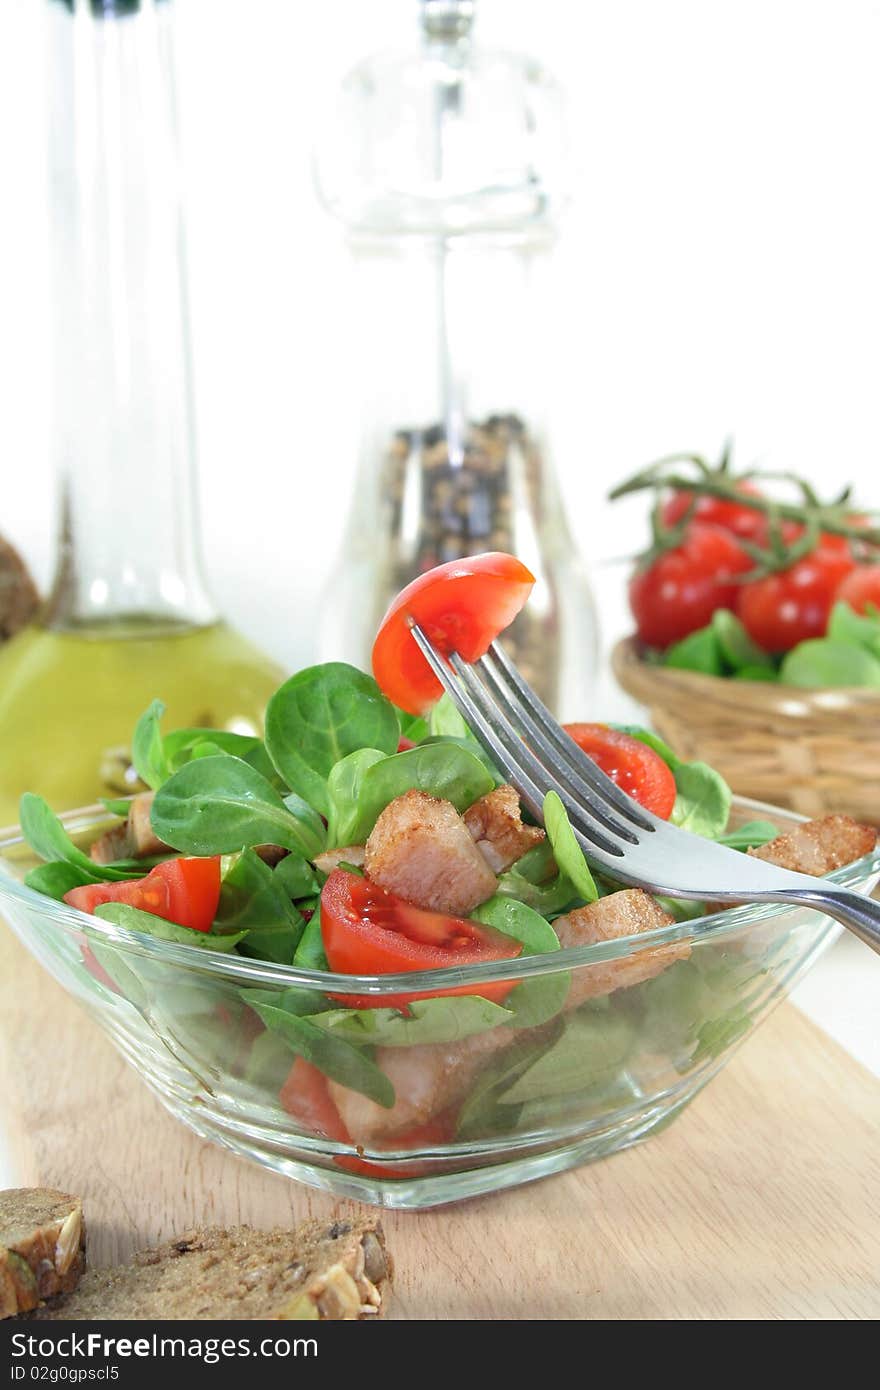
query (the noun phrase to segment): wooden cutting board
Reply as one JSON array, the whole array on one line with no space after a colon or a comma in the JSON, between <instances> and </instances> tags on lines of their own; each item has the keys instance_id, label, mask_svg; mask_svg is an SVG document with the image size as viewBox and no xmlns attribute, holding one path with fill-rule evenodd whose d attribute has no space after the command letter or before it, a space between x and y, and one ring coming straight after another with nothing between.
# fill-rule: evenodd
<instances>
[{"instance_id":1,"label":"wooden cutting board","mask_svg":"<svg viewBox=\"0 0 880 1390\"><path fill-rule=\"evenodd\" d=\"M504 1193L425 1213L387 1212L382 1218L398 1270L390 1316L426 1319L876 1318L880 1313L880 1083L788 1004L774 1014L727 1068L671 1127L647 1143L604 1161ZM0 925L0 1102L21 1183L55 1186L85 1195L92 1263L108 1264L197 1223L272 1225L338 1212L352 1206L267 1172L197 1139L165 1112L91 1022Z\"/></svg>"}]
</instances>

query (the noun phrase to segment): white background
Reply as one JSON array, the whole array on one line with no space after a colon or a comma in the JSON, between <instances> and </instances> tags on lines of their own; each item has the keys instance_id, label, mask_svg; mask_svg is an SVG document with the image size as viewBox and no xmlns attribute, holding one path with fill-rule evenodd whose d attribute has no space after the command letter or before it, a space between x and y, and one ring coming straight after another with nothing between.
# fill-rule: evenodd
<instances>
[{"instance_id":1,"label":"white background","mask_svg":"<svg viewBox=\"0 0 880 1390\"><path fill-rule=\"evenodd\" d=\"M608 639L625 625L621 570L601 571L602 560L633 550L643 537L643 506L634 501L606 511L601 498L610 481L671 448L716 451L726 433L735 434L740 458L803 471L829 490L853 478L864 500L880 501L876 408L880 363L880 198L878 194L880 2L873 0L478 0L478 33L482 42L529 50L546 61L567 88L575 159L575 200L563 245L567 292L546 350L557 407L553 444L576 535L596 575ZM312 193L309 157L328 90L361 54L405 40L414 27L414 0L176 0L206 551L214 590L226 612L292 668L313 654L313 599L336 557L338 529L347 506L356 432L356 364L349 361L343 246ZM45 580L51 544L43 21L48 0L0 0L0 530L16 539Z\"/></svg>"},{"instance_id":2,"label":"white background","mask_svg":"<svg viewBox=\"0 0 880 1390\"><path fill-rule=\"evenodd\" d=\"M575 157L575 199L563 244L566 294L545 352L557 404L553 444L575 534L594 572L607 643L626 628L622 569L607 562L641 545L645 514L638 500L607 510L602 497L611 481L669 449L717 450L726 434L735 434L739 458L802 471L828 492L852 479L864 501L879 504L877 399L880 376L880 198L878 194L880 0L478 0L480 40L527 50L544 59L567 88ZM176 0L205 540L212 587L225 612L292 669L314 654L314 600L334 563L355 453L357 363L349 360L343 246L311 192L310 153L328 90L361 54L402 40L414 26L415 0ZM20 544L44 583L51 563L51 497L45 147L44 0L0 0L0 529ZM850 938L808 979L799 997L828 1028L880 1071L876 1018L877 961Z\"/></svg>"}]
</instances>

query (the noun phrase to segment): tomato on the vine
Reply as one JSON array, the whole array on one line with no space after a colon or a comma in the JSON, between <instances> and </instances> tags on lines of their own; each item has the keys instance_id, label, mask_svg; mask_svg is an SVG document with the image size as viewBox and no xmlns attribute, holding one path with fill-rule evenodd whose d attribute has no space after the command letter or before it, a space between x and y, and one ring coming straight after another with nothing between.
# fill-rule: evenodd
<instances>
[{"instance_id":1,"label":"tomato on the vine","mask_svg":"<svg viewBox=\"0 0 880 1390\"><path fill-rule=\"evenodd\" d=\"M855 566L843 581L836 594L836 599L848 603L856 612L865 613L869 605L880 611L880 564Z\"/></svg>"},{"instance_id":2,"label":"tomato on the vine","mask_svg":"<svg viewBox=\"0 0 880 1390\"><path fill-rule=\"evenodd\" d=\"M690 512L694 521L718 526L742 539L755 539L762 535L766 527L766 514L759 510L739 503L733 500L705 495L696 497L689 490L675 490L663 505L661 516L663 524L668 528L675 526ZM758 498L763 495L758 487L747 479L736 484L736 490L743 495Z\"/></svg>"},{"instance_id":3,"label":"tomato on the vine","mask_svg":"<svg viewBox=\"0 0 880 1390\"><path fill-rule=\"evenodd\" d=\"M802 641L824 636L831 610L843 583L854 567L848 543L844 537L822 535L816 548L789 568L743 584L739 593L735 610L753 641L770 653L785 653Z\"/></svg>"},{"instance_id":4,"label":"tomato on the vine","mask_svg":"<svg viewBox=\"0 0 880 1390\"><path fill-rule=\"evenodd\" d=\"M709 623L716 608L734 608L739 588L735 578L752 568L753 562L730 532L713 525L695 523L689 527L682 544L662 554L645 569L636 571L629 584L630 606L636 621L639 638L648 646L664 648Z\"/></svg>"}]
</instances>

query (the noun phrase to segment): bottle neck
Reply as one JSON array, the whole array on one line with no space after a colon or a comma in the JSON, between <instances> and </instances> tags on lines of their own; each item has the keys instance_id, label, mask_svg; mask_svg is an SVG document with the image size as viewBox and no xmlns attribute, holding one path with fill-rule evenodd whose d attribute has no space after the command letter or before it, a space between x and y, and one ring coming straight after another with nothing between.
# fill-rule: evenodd
<instances>
[{"instance_id":1,"label":"bottle neck","mask_svg":"<svg viewBox=\"0 0 880 1390\"><path fill-rule=\"evenodd\" d=\"M59 545L56 572L45 621L56 628L150 621L172 626L210 621L216 617L204 585L199 545L194 436L170 25L171 0L50 0L52 58L50 152L55 374L55 442L59 483Z\"/></svg>"}]
</instances>

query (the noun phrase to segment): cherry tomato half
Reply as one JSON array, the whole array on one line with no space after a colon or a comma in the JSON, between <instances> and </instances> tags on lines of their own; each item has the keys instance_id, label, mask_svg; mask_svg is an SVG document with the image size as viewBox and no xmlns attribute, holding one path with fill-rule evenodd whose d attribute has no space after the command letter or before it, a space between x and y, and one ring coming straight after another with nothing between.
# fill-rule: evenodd
<instances>
[{"instance_id":1,"label":"cherry tomato half","mask_svg":"<svg viewBox=\"0 0 880 1390\"><path fill-rule=\"evenodd\" d=\"M279 1099L283 1108L304 1129L312 1134L341 1143L352 1143L351 1137L329 1092L326 1076L302 1057L297 1057L279 1093ZM412 1149L451 1142L455 1131L455 1116L448 1111L420 1125L415 1126L388 1139L387 1146L393 1149ZM338 1155L333 1159L336 1164L347 1171L373 1178L398 1178L415 1176L414 1166L410 1164L403 1170L397 1166L351 1155Z\"/></svg>"},{"instance_id":2,"label":"cherry tomato half","mask_svg":"<svg viewBox=\"0 0 880 1390\"><path fill-rule=\"evenodd\" d=\"M716 525L742 539L754 539L763 535L766 529L766 515L760 511L730 500L708 496L699 496L690 516L696 522ZM690 509L694 501L694 494L687 490L674 491L664 504L661 515L664 525L671 527L681 521ZM737 491L744 495L758 498L763 494L751 481L745 480L737 484Z\"/></svg>"},{"instance_id":3,"label":"cherry tomato half","mask_svg":"<svg viewBox=\"0 0 880 1390\"><path fill-rule=\"evenodd\" d=\"M68 891L64 896L66 903L91 914L99 904L114 902L123 903L180 925L204 932L209 931L216 915L220 892L220 857L205 858L175 858L158 865L141 879L84 885Z\"/></svg>"},{"instance_id":4,"label":"cherry tomato half","mask_svg":"<svg viewBox=\"0 0 880 1390\"><path fill-rule=\"evenodd\" d=\"M636 738L601 724L585 723L563 724L565 731L573 740L612 780L646 809L663 819L668 819L672 812L677 792L673 773L657 752Z\"/></svg>"},{"instance_id":5,"label":"cherry tomato half","mask_svg":"<svg viewBox=\"0 0 880 1390\"><path fill-rule=\"evenodd\" d=\"M482 923L418 908L366 879L337 868L328 876L321 893L321 932L330 968L337 973L378 975L443 968L517 958L522 952L522 943ZM404 1008L411 1000L473 993L494 1002L502 1002L515 982L501 982L487 985L441 988L434 991L397 995L337 996L352 1008Z\"/></svg>"},{"instance_id":6,"label":"cherry tomato half","mask_svg":"<svg viewBox=\"0 0 880 1390\"><path fill-rule=\"evenodd\" d=\"M438 700L443 690L414 641L407 619L416 620L443 655L456 650L468 662L478 659L523 607L536 579L517 558L500 552L490 552L443 564L418 577L401 592L388 609L375 640L372 655L373 672L385 695L406 712L420 715Z\"/></svg>"},{"instance_id":7,"label":"cherry tomato half","mask_svg":"<svg viewBox=\"0 0 880 1390\"><path fill-rule=\"evenodd\" d=\"M729 532L716 526L692 524L681 545L664 553L647 568L636 572L630 581L629 599L640 640L651 647L665 648L709 623L716 608L734 608L739 588L734 577L749 570L753 563Z\"/></svg>"},{"instance_id":8,"label":"cherry tomato half","mask_svg":"<svg viewBox=\"0 0 880 1390\"><path fill-rule=\"evenodd\" d=\"M279 1093L280 1104L304 1129L313 1134L340 1142L351 1142L338 1110L329 1093L326 1078L321 1071L302 1057L298 1055Z\"/></svg>"}]
</instances>

